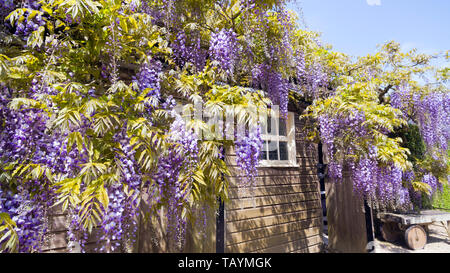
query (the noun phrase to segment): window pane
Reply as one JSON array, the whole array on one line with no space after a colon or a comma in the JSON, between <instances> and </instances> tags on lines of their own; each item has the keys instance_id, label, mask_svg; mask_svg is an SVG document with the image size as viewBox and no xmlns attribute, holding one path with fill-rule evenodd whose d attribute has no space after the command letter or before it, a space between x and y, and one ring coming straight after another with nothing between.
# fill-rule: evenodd
<instances>
[{"instance_id":1,"label":"window pane","mask_svg":"<svg viewBox=\"0 0 450 273\"><path fill-rule=\"evenodd\" d=\"M270 117L268 117L267 126L267 130L268 128L267 134L273 135L277 135L276 127L277 119L273 119Z\"/></svg>"},{"instance_id":2,"label":"window pane","mask_svg":"<svg viewBox=\"0 0 450 273\"><path fill-rule=\"evenodd\" d=\"M287 134L286 125L286 120L285 120L281 118L279 120L279 135L284 136L288 135Z\"/></svg>"},{"instance_id":3,"label":"window pane","mask_svg":"<svg viewBox=\"0 0 450 273\"><path fill-rule=\"evenodd\" d=\"M280 160L288 160L288 155L287 142L279 142L280 158Z\"/></svg>"},{"instance_id":4,"label":"window pane","mask_svg":"<svg viewBox=\"0 0 450 273\"><path fill-rule=\"evenodd\" d=\"M267 148L267 141L265 141L264 140L263 145L260 155L260 160L267 160L268 153Z\"/></svg>"},{"instance_id":5,"label":"window pane","mask_svg":"<svg viewBox=\"0 0 450 273\"><path fill-rule=\"evenodd\" d=\"M261 134L263 135L267 135L267 129L268 127L267 126L269 125L265 124L264 125L261 121Z\"/></svg>"},{"instance_id":6,"label":"window pane","mask_svg":"<svg viewBox=\"0 0 450 273\"><path fill-rule=\"evenodd\" d=\"M269 156L269 160L278 160L278 146L276 141L268 141Z\"/></svg>"}]
</instances>

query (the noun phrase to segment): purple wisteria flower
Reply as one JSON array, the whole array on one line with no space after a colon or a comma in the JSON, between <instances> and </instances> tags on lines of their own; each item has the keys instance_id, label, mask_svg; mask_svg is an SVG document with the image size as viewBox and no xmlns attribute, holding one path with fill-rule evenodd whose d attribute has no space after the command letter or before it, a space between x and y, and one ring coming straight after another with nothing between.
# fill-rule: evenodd
<instances>
[{"instance_id":1,"label":"purple wisteria flower","mask_svg":"<svg viewBox=\"0 0 450 273\"><path fill-rule=\"evenodd\" d=\"M235 63L239 56L238 53L238 49L237 34L232 30L223 29L219 31L217 29L216 32L211 34L211 37L209 51L211 58L219 63L221 68L229 74L232 74L234 71Z\"/></svg>"}]
</instances>

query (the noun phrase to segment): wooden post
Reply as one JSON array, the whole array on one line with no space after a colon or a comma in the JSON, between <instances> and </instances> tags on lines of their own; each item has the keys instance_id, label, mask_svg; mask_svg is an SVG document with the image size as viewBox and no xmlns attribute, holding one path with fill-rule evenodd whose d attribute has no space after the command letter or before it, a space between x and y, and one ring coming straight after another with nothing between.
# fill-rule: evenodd
<instances>
[{"instance_id":1,"label":"wooden post","mask_svg":"<svg viewBox=\"0 0 450 273\"><path fill-rule=\"evenodd\" d=\"M374 237L373 215L372 210L369 206L367 202L368 201L364 199L364 205L366 224L366 229L367 239L368 245L367 243L368 248L369 246L371 247L366 250L369 252L371 252L375 250L374 242L375 236Z\"/></svg>"},{"instance_id":2,"label":"wooden post","mask_svg":"<svg viewBox=\"0 0 450 273\"><path fill-rule=\"evenodd\" d=\"M225 217L224 213L225 207L223 200L222 201L220 197L218 198L219 206L219 211L217 215L216 213L216 253L224 253L225 251ZM221 155L221 159L225 161L225 149L222 145L221 147L223 152ZM225 180L224 175L225 174L221 173L221 178L223 182Z\"/></svg>"},{"instance_id":3,"label":"wooden post","mask_svg":"<svg viewBox=\"0 0 450 273\"><path fill-rule=\"evenodd\" d=\"M448 234L448 238L450 239L450 221L446 221L448 222L446 224L445 221L443 222L445 229L446 227L446 230Z\"/></svg>"},{"instance_id":4,"label":"wooden post","mask_svg":"<svg viewBox=\"0 0 450 273\"><path fill-rule=\"evenodd\" d=\"M225 240L225 231L224 210L224 202L219 198L219 212L216 217L216 253L224 253L225 245L224 238Z\"/></svg>"},{"instance_id":5,"label":"wooden post","mask_svg":"<svg viewBox=\"0 0 450 273\"><path fill-rule=\"evenodd\" d=\"M323 225L324 227L322 232L325 232L325 228L326 229L326 233L328 233L328 229L327 214L326 198L325 177L325 171L326 165L324 164L322 148L322 144L323 143L319 142L318 147L318 159L319 163L317 166L318 171L318 175L320 186L321 201L322 207Z\"/></svg>"}]
</instances>

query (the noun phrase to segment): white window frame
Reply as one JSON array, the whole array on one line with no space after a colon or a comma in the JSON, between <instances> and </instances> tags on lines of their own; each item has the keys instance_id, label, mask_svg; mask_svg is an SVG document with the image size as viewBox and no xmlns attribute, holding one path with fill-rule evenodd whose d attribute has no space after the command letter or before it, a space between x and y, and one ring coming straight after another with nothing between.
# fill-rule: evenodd
<instances>
[{"instance_id":1,"label":"white window frame","mask_svg":"<svg viewBox=\"0 0 450 273\"><path fill-rule=\"evenodd\" d=\"M268 134L261 134L263 141L276 141L278 146L277 148L278 152L278 159L280 156L279 141L287 142L287 146L288 160L259 160L258 167L298 167L296 156L295 133L295 125L294 118L295 116L293 112L288 112L288 115L286 125L286 136L279 135L279 116L275 116L270 119L272 131L275 129L276 134L270 134L267 131L267 123L264 131ZM272 121L275 120L275 122Z\"/></svg>"}]
</instances>

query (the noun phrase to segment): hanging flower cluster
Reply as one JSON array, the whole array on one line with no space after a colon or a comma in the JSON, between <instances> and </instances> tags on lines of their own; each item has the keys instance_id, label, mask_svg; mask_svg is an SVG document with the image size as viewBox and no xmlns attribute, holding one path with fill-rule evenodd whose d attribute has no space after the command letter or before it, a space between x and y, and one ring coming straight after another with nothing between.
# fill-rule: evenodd
<instances>
[{"instance_id":1,"label":"hanging flower cluster","mask_svg":"<svg viewBox=\"0 0 450 273\"><path fill-rule=\"evenodd\" d=\"M333 116L325 114L319 117L320 134L321 140L326 146L328 151L327 156L329 157L330 163L328 167L328 173L331 178L339 180L342 178L342 173L344 162L341 158L336 158L336 153L345 153L352 154L351 147L347 147L345 151L343 147L338 146L335 144L338 138L344 138L350 134L354 137L359 137L367 135L367 130L364 124L365 120L364 112L356 111L353 114L339 117L340 116ZM348 132L347 128L352 128L352 132Z\"/></svg>"},{"instance_id":2,"label":"hanging flower cluster","mask_svg":"<svg viewBox=\"0 0 450 273\"><path fill-rule=\"evenodd\" d=\"M149 113L158 106L161 96L159 73L161 72L161 64L156 61L150 61L150 62L142 64L136 76L133 76L133 80L138 86L140 92L144 92L146 98L151 98L146 105L147 107L147 112Z\"/></svg>"},{"instance_id":3,"label":"hanging flower cluster","mask_svg":"<svg viewBox=\"0 0 450 273\"><path fill-rule=\"evenodd\" d=\"M235 147L236 157L237 155L236 163L241 169L244 173L244 177L241 182L241 187L252 187L257 173L257 167L263 143L261 135L261 131L260 127L256 126L249 130L245 135L237 133L236 136Z\"/></svg>"},{"instance_id":4,"label":"hanging flower cluster","mask_svg":"<svg viewBox=\"0 0 450 273\"><path fill-rule=\"evenodd\" d=\"M289 87L290 85L287 79L284 79L280 73L273 70L270 65L266 64L261 64L252 70L252 83L255 88L260 88L266 91L269 97L275 106L279 104L280 114L283 118L287 118L288 106L288 99Z\"/></svg>"},{"instance_id":5,"label":"hanging flower cluster","mask_svg":"<svg viewBox=\"0 0 450 273\"><path fill-rule=\"evenodd\" d=\"M16 7L15 1L13 0L2 0L4 1L0 1L0 20L4 20L6 16L8 16L10 12L14 10Z\"/></svg>"},{"instance_id":6,"label":"hanging flower cluster","mask_svg":"<svg viewBox=\"0 0 450 273\"><path fill-rule=\"evenodd\" d=\"M44 241L44 235L50 228L47 220L48 214L47 208L52 202L53 197L48 191L48 185L43 185L39 181L35 181L34 185L30 185L30 189L27 189L19 187L16 193L9 191L4 191L0 186L0 213L8 213L17 226L15 230L18 236L19 244L18 252L37 252L41 251ZM40 190L40 194L34 194L30 191L37 191ZM0 241L0 245L5 242L4 241Z\"/></svg>"},{"instance_id":7,"label":"hanging flower cluster","mask_svg":"<svg viewBox=\"0 0 450 273\"><path fill-rule=\"evenodd\" d=\"M376 153L373 152L366 157L361 159L357 164L351 164L352 173L351 177L353 182L354 191L364 197L370 202L374 203L378 206L386 207L403 208L407 209L410 205L409 189L403 185L403 171L393 165L386 167L379 166L376 157Z\"/></svg>"},{"instance_id":8,"label":"hanging flower cluster","mask_svg":"<svg viewBox=\"0 0 450 273\"><path fill-rule=\"evenodd\" d=\"M427 147L431 148L436 147L441 151L446 151L450 137L450 94L441 92L432 92L422 97L422 99L418 93L413 92L409 86L405 84L401 84L397 90L390 95L390 101L392 106L402 111L405 117L409 117L413 119L418 123L422 137Z\"/></svg>"},{"instance_id":9,"label":"hanging flower cluster","mask_svg":"<svg viewBox=\"0 0 450 273\"><path fill-rule=\"evenodd\" d=\"M159 193L160 197L157 202L165 201L168 205L167 211L168 229L169 236L173 242L178 242L176 248L182 248L183 244L186 222L182 215L184 209L183 204L189 197L189 189L192 182L192 173L186 177L185 181L180 181L179 178L182 173L189 174L197 162L198 146L198 138L194 131L186 128L185 122L181 116L173 111L174 121L171 126L169 132L169 140L172 144L168 152L159 159L158 169L155 174L156 188Z\"/></svg>"},{"instance_id":10,"label":"hanging flower cluster","mask_svg":"<svg viewBox=\"0 0 450 273\"><path fill-rule=\"evenodd\" d=\"M219 31L216 29L216 33L212 33L211 36L209 51L211 58L219 62L221 68L229 74L232 74L234 71L235 63L238 58L238 49L237 36L235 32L231 29L223 29Z\"/></svg>"},{"instance_id":11,"label":"hanging flower cluster","mask_svg":"<svg viewBox=\"0 0 450 273\"><path fill-rule=\"evenodd\" d=\"M427 95L416 104L417 110L418 121L422 136L425 142L428 147L439 147L439 151L446 151L448 147L448 143L450 140L450 93L442 93L434 92Z\"/></svg>"},{"instance_id":12,"label":"hanging flower cluster","mask_svg":"<svg viewBox=\"0 0 450 273\"><path fill-rule=\"evenodd\" d=\"M404 171L393 164L386 166L379 162L377 147L372 145L368 145L368 152L359 157L355 154L354 148L350 145L341 143L343 139L357 139L370 138L368 129L366 123L366 118L364 112L360 111L355 111L352 115L340 116L322 114L319 118L320 134L322 143L326 144L327 150L327 156L329 160L328 169L328 176L334 181L341 181L343 178L343 171L346 166L350 172L354 192L369 201L369 203L379 207L402 208L407 209L411 205L410 194L410 184L403 182ZM351 127L351 131L347 130Z\"/></svg>"},{"instance_id":13,"label":"hanging flower cluster","mask_svg":"<svg viewBox=\"0 0 450 273\"><path fill-rule=\"evenodd\" d=\"M198 70L202 70L205 64L206 58L206 51L201 46L201 40L199 36L194 34L190 36L189 40L185 31L179 31L176 35L176 37L172 45L175 60L180 66L184 66L188 62L194 64Z\"/></svg>"},{"instance_id":14,"label":"hanging flower cluster","mask_svg":"<svg viewBox=\"0 0 450 273\"><path fill-rule=\"evenodd\" d=\"M312 98L317 98L321 95L320 88L328 88L329 77L321 63L317 61L307 67L306 62L306 58L304 53L302 50L298 50L295 55L294 59L296 66L296 74L297 80L304 91L304 95L308 96Z\"/></svg>"}]
</instances>

